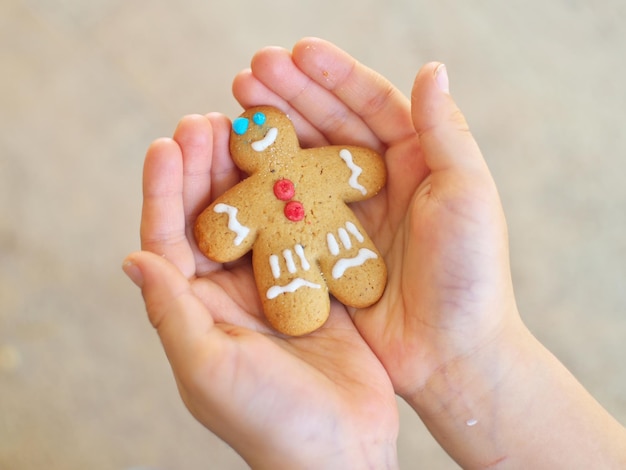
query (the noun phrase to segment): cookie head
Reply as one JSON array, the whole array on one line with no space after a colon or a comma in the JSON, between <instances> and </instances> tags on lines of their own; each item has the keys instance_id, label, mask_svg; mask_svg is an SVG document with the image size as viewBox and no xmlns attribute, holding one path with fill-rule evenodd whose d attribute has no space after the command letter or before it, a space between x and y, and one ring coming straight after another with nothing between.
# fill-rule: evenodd
<instances>
[{"instance_id":1,"label":"cookie head","mask_svg":"<svg viewBox=\"0 0 626 470\"><path fill-rule=\"evenodd\" d=\"M251 174L278 164L282 159L295 156L299 149L299 143L292 123L286 115L274 108L266 106L260 106L248 110L233 121L230 142L230 149L233 160L239 168Z\"/></svg>"}]
</instances>

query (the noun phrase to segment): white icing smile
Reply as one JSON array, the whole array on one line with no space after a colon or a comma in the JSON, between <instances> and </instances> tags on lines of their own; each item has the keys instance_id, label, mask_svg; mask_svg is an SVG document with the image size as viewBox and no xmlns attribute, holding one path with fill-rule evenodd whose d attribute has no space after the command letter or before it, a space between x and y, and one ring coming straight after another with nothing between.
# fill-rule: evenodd
<instances>
[{"instance_id":1,"label":"white icing smile","mask_svg":"<svg viewBox=\"0 0 626 470\"><path fill-rule=\"evenodd\" d=\"M253 142L250 146L257 152L261 152L266 150L270 146L274 143L278 135L278 128L270 128L263 139Z\"/></svg>"},{"instance_id":2,"label":"white icing smile","mask_svg":"<svg viewBox=\"0 0 626 470\"><path fill-rule=\"evenodd\" d=\"M320 289L321 287L320 285L300 278L296 278L285 286L274 286L269 289L266 294L268 300L271 300L284 293L293 293L297 290L302 287L307 287L311 288Z\"/></svg>"}]
</instances>

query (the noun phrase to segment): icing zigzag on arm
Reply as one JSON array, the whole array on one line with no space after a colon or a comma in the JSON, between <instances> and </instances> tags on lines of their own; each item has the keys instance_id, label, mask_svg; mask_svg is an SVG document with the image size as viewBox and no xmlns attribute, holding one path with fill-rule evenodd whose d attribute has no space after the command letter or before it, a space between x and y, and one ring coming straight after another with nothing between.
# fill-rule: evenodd
<instances>
[{"instance_id":1,"label":"icing zigzag on arm","mask_svg":"<svg viewBox=\"0 0 626 470\"><path fill-rule=\"evenodd\" d=\"M226 213L228 216L228 228L236 234L234 242L235 246L239 246L245 239L250 232L249 228L241 224L237 218L238 209L235 207L224 203L220 203L215 205L214 210L217 213Z\"/></svg>"},{"instance_id":2,"label":"icing zigzag on arm","mask_svg":"<svg viewBox=\"0 0 626 470\"><path fill-rule=\"evenodd\" d=\"M349 181L349 185L353 188L360 191L363 195L367 195L367 189L362 185L358 182L358 178L364 170L360 166L356 165L353 160L352 153L347 149L342 149L339 153L340 158L343 160L351 171L352 172Z\"/></svg>"}]
</instances>

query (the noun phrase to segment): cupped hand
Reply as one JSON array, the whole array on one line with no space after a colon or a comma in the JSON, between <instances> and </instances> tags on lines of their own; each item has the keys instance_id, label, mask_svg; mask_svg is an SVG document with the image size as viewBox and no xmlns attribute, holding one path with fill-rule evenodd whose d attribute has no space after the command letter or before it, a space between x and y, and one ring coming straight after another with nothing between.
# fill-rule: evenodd
<instances>
[{"instance_id":1,"label":"cupped hand","mask_svg":"<svg viewBox=\"0 0 626 470\"><path fill-rule=\"evenodd\" d=\"M305 337L290 338L274 333L262 319L261 307L248 260L222 265L208 260L199 252L192 235L193 224L198 214L215 198L241 179L241 175L230 159L228 148L230 121L224 116L212 114L205 116L187 116L181 120L172 138L155 140L147 152L144 169L144 199L141 226L142 251L128 255L123 270L141 287L150 320L158 332L174 373L183 400L197 419L227 442L254 468L346 468L369 465L379 469L396 467L395 441L398 431L398 417L393 388L382 365L359 334L344 307L333 301L330 317L325 327Z\"/></svg>"},{"instance_id":2,"label":"cupped hand","mask_svg":"<svg viewBox=\"0 0 626 470\"><path fill-rule=\"evenodd\" d=\"M395 388L418 413L432 434L462 468L624 468L626 461L625 431L622 425L603 409L574 377L524 326L516 308L510 271L506 225L494 181L462 115L451 96L445 67L435 63L425 65L416 77L409 101L387 81L331 44L317 39L304 39L290 52L272 47L257 53L250 68L235 78L234 93L244 107L264 102L281 108L290 114L305 145L355 143L372 147L384 154L388 172L387 188L373 199L352 205L384 256L389 270L388 286L380 302L367 309L350 311L356 327L383 364Z\"/></svg>"},{"instance_id":3,"label":"cupped hand","mask_svg":"<svg viewBox=\"0 0 626 470\"><path fill-rule=\"evenodd\" d=\"M357 328L385 367L397 392L408 399L418 393L433 376L451 364L473 354L519 325L511 284L505 222L496 188L482 156L449 92L447 73L443 65L432 63L425 65L416 77L410 101L383 78L328 42L308 37L296 44L293 51L272 47L261 50L252 60L251 67L237 75L233 85L234 95L244 107L265 104L273 105L288 113L295 125L303 146L318 146L326 144L355 144L369 146L384 155L388 173L387 187L374 198L351 206L385 257L389 272L388 284L382 299L370 308L350 311Z\"/></svg>"}]
</instances>

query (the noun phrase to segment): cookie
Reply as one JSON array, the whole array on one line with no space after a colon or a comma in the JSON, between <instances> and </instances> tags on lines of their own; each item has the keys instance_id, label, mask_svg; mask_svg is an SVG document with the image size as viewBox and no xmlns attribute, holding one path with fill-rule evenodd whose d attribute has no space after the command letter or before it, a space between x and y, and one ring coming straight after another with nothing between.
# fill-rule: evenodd
<instances>
[{"instance_id":1,"label":"cookie","mask_svg":"<svg viewBox=\"0 0 626 470\"><path fill-rule=\"evenodd\" d=\"M268 105L249 109L233 121L230 142L230 150L234 163L249 176L219 197L201 213L196 222L194 232L200 250L210 259L223 263L236 260L251 250L254 275L266 318L275 329L287 335L296 336L307 334L322 326L330 314L330 293L345 305L361 308L374 304L381 296L386 285L387 273L383 258L353 212L347 204L373 197L385 185L386 171L382 157L370 149L354 146L329 146L307 149L301 148L292 123L284 113Z\"/></svg>"}]
</instances>

